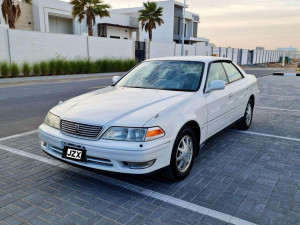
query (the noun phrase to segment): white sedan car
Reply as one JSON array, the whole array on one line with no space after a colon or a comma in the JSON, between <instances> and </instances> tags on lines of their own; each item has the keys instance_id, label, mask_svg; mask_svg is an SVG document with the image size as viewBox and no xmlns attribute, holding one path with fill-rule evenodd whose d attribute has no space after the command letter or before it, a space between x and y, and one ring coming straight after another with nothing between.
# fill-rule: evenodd
<instances>
[{"instance_id":1,"label":"white sedan car","mask_svg":"<svg viewBox=\"0 0 300 225\"><path fill-rule=\"evenodd\" d=\"M252 75L248 75L238 66L229 59L212 57L171 57L146 60L123 76L113 78L114 85L88 93L59 104L50 110L46 117L44 122L39 128L39 135L41 139L41 146L44 151L52 156L65 161L87 167L103 170L133 174L145 174L161 169L170 179L180 180L186 177L191 171L195 157L206 140L231 124L236 123L239 129L247 129L251 126L254 105L258 89L257 79Z\"/></svg>"}]
</instances>

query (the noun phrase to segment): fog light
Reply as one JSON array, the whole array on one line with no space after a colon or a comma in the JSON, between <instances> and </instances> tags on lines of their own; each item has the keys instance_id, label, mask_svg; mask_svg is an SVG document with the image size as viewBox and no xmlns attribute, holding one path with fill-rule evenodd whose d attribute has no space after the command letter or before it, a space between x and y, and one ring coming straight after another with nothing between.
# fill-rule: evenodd
<instances>
[{"instance_id":1,"label":"fog light","mask_svg":"<svg viewBox=\"0 0 300 225\"><path fill-rule=\"evenodd\" d=\"M47 145L46 144L42 139L41 144L43 146Z\"/></svg>"},{"instance_id":2,"label":"fog light","mask_svg":"<svg viewBox=\"0 0 300 225\"><path fill-rule=\"evenodd\" d=\"M156 160L155 159L150 161L144 162L124 162L126 166L127 164L129 168L132 169L145 169L150 167L154 164Z\"/></svg>"}]
</instances>

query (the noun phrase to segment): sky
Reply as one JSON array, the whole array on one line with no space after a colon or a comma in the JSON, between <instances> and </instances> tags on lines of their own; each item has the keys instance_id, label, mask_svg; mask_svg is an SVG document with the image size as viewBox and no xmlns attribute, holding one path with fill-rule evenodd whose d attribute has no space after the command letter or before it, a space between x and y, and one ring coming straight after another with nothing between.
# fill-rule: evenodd
<instances>
[{"instance_id":1,"label":"sky","mask_svg":"<svg viewBox=\"0 0 300 225\"><path fill-rule=\"evenodd\" d=\"M200 22L198 30L198 36L210 39L210 42L220 47L232 47L253 49L257 46L264 47L267 49L275 49L279 47L287 47L291 46L296 47L300 52L300 0L212 0L187 0L188 8L187 10L200 14ZM142 0L104 0L104 2L109 4L114 8L118 8L142 6ZM184 0L177 0L182 2Z\"/></svg>"}]
</instances>

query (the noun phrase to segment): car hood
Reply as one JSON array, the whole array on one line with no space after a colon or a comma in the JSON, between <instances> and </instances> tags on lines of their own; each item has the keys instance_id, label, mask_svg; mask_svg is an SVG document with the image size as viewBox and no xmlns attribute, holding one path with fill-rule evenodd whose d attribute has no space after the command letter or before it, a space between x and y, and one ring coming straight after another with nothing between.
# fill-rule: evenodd
<instances>
[{"instance_id":1,"label":"car hood","mask_svg":"<svg viewBox=\"0 0 300 225\"><path fill-rule=\"evenodd\" d=\"M141 127L149 120L160 112L177 103L194 94L193 92L184 92L148 89L117 87L112 86L92 92L76 97L54 107L51 112L59 116L63 119L83 123L106 126L126 126Z\"/></svg>"}]
</instances>

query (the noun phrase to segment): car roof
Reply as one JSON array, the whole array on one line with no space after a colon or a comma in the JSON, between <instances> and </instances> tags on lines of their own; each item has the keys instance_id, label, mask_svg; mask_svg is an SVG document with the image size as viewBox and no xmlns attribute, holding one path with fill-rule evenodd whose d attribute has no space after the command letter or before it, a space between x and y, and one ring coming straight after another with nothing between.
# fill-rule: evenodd
<instances>
[{"instance_id":1,"label":"car roof","mask_svg":"<svg viewBox=\"0 0 300 225\"><path fill-rule=\"evenodd\" d=\"M190 61L210 63L210 62L215 61L221 60L232 61L231 59L227 58L220 57L206 56L175 56L173 57L168 57L156 58L145 60L148 61Z\"/></svg>"}]
</instances>

